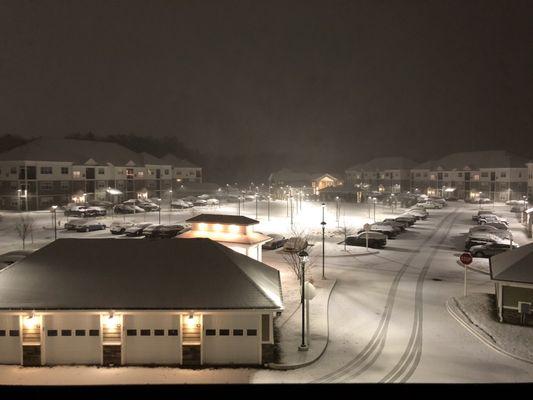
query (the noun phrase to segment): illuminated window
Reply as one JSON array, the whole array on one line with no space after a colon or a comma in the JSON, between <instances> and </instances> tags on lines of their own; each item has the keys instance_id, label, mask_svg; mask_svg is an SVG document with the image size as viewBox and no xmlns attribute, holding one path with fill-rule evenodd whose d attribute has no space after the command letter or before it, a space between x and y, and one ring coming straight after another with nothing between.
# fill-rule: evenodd
<instances>
[{"instance_id":1,"label":"illuminated window","mask_svg":"<svg viewBox=\"0 0 533 400\"><path fill-rule=\"evenodd\" d=\"M81 171L73 171L73 178L80 178L81 176Z\"/></svg>"}]
</instances>

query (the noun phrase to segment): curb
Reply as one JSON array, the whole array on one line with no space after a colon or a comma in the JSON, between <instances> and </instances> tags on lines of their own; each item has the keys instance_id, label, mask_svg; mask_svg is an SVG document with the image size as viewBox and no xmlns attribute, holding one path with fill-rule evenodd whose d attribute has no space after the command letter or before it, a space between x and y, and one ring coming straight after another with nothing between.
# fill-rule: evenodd
<instances>
[{"instance_id":1,"label":"curb","mask_svg":"<svg viewBox=\"0 0 533 400\"><path fill-rule=\"evenodd\" d=\"M337 280L335 279L328 295L327 304L326 316L327 324L326 343L324 347L317 357L309 361L299 364L278 364L270 363L265 366L268 368L274 370L292 370L305 367L315 362L322 357L326 350L328 346L329 342L329 306L331 294L336 284Z\"/></svg>"},{"instance_id":2,"label":"curb","mask_svg":"<svg viewBox=\"0 0 533 400\"><path fill-rule=\"evenodd\" d=\"M468 331L486 345L495 351L512 358L521 361L531 364L533 364L533 360L527 359L513 354L508 352L497 345L494 342L490 341L486 338L468 323L454 310L450 304L452 300L457 301L453 296L446 301L446 308L449 314L458 322Z\"/></svg>"},{"instance_id":3,"label":"curb","mask_svg":"<svg viewBox=\"0 0 533 400\"><path fill-rule=\"evenodd\" d=\"M372 255L378 254L381 252L376 250L377 251L371 251L362 253L344 254L339 255L335 255L325 256L329 258L344 257L356 257Z\"/></svg>"}]
</instances>

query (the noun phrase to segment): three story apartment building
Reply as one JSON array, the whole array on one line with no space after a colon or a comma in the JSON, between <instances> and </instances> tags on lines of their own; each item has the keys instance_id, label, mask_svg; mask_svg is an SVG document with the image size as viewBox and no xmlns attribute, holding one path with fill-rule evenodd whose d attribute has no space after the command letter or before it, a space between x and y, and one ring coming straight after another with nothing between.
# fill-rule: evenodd
<instances>
[{"instance_id":1,"label":"three story apartment building","mask_svg":"<svg viewBox=\"0 0 533 400\"><path fill-rule=\"evenodd\" d=\"M133 198L164 197L177 183L173 176L177 175L176 168L172 164L147 153L137 153L115 143L68 139L38 139L0 154L0 209L36 210L72 202L83 202L91 200L106 200L116 202Z\"/></svg>"},{"instance_id":2,"label":"three story apartment building","mask_svg":"<svg viewBox=\"0 0 533 400\"><path fill-rule=\"evenodd\" d=\"M399 193L409 190L410 186L410 170L415 166L415 162L409 159L402 157L379 157L371 160L365 163L361 163L348 168L346 171L347 182L353 185L358 185L366 187L372 191L377 191L395 193Z\"/></svg>"}]
</instances>

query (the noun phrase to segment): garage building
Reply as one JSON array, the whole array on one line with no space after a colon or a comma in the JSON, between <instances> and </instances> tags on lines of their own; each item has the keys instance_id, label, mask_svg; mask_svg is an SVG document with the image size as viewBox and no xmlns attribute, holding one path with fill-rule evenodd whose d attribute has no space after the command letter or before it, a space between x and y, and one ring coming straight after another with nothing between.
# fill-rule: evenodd
<instances>
[{"instance_id":1,"label":"garage building","mask_svg":"<svg viewBox=\"0 0 533 400\"><path fill-rule=\"evenodd\" d=\"M274 342L273 327L275 318L283 309L279 271L208 239L193 239L148 241L140 240L90 239L59 239L0 271L0 364L43 365L90 364L97 365L257 365L272 361Z\"/></svg>"}]
</instances>

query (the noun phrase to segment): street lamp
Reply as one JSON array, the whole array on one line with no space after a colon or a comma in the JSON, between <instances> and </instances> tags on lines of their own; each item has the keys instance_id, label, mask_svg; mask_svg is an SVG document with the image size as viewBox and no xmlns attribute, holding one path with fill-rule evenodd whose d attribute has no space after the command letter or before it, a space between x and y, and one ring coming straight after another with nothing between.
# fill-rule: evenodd
<instances>
[{"instance_id":1,"label":"street lamp","mask_svg":"<svg viewBox=\"0 0 533 400\"><path fill-rule=\"evenodd\" d=\"M158 209L159 221L158 219L159 226L161 223L161 200L159 197L158 202L159 202L158 207L159 205Z\"/></svg>"},{"instance_id":2,"label":"street lamp","mask_svg":"<svg viewBox=\"0 0 533 400\"><path fill-rule=\"evenodd\" d=\"M322 223L321 221L322 229L322 279L325 279L325 228L326 224L325 219L325 212L326 204L324 203L323 202L321 206L322 210Z\"/></svg>"},{"instance_id":3,"label":"street lamp","mask_svg":"<svg viewBox=\"0 0 533 400\"><path fill-rule=\"evenodd\" d=\"M17 190L18 198L18 210L20 214L21 211L21 189L19 189Z\"/></svg>"},{"instance_id":4,"label":"street lamp","mask_svg":"<svg viewBox=\"0 0 533 400\"><path fill-rule=\"evenodd\" d=\"M298 349L300 351L307 351L308 347L305 342L305 265L308 260L308 254L304 249L298 253L298 256L300 261L301 275L301 297L302 319L302 333L301 344Z\"/></svg>"},{"instance_id":5,"label":"street lamp","mask_svg":"<svg viewBox=\"0 0 533 400\"><path fill-rule=\"evenodd\" d=\"M293 197L291 192L290 197L290 209L291 225L291 229L293 226Z\"/></svg>"},{"instance_id":6,"label":"street lamp","mask_svg":"<svg viewBox=\"0 0 533 400\"><path fill-rule=\"evenodd\" d=\"M268 221L270 221L270 205L271 195L269 194L267 198L267 209Z\"/></svg>"},{"instance_id":7,"label":"street lamp","mask_svg":"<svg viewBox=\"0 0 533 400\"><path fill-rule=\"evenodd\" d=\"M172 201L172 192L173 192L171 188L169 191L169 226L171 222L171 213L172 207L171 209Z\"/></svg>"},{"instance_id":8,"label":"street lamp","mask_svg":"<svg viewBox=\"0 0 533 400\"><path fill-rule=\"evenodd\" d=\"M374 208L374 216L373 218L375 223L376 221L376 202L377 198L375 197L373 198Z\"/></svg>"},{"instance_id":9,"label":"street lamp","mask_svg":"<svg viewBox=\"0 0 533 400\"><path fill-rule=\"evenodd\" d=\"M56 214L56 210L58 206L56 205L54 205L50 208L52 208L52 220L54 227L54 240L58 239L57 238L57 223Z\"/></svg>"},{"instance_id":10,"label":"street lamp","mask_svg":"<svg viewBox=\"0 0 533 400\"><path fill-rule=\"evenodd\" d=\"M257 191L255 195L256 215L256 221L258 218L258 195Z\"/></svg>"}]
</instances>

